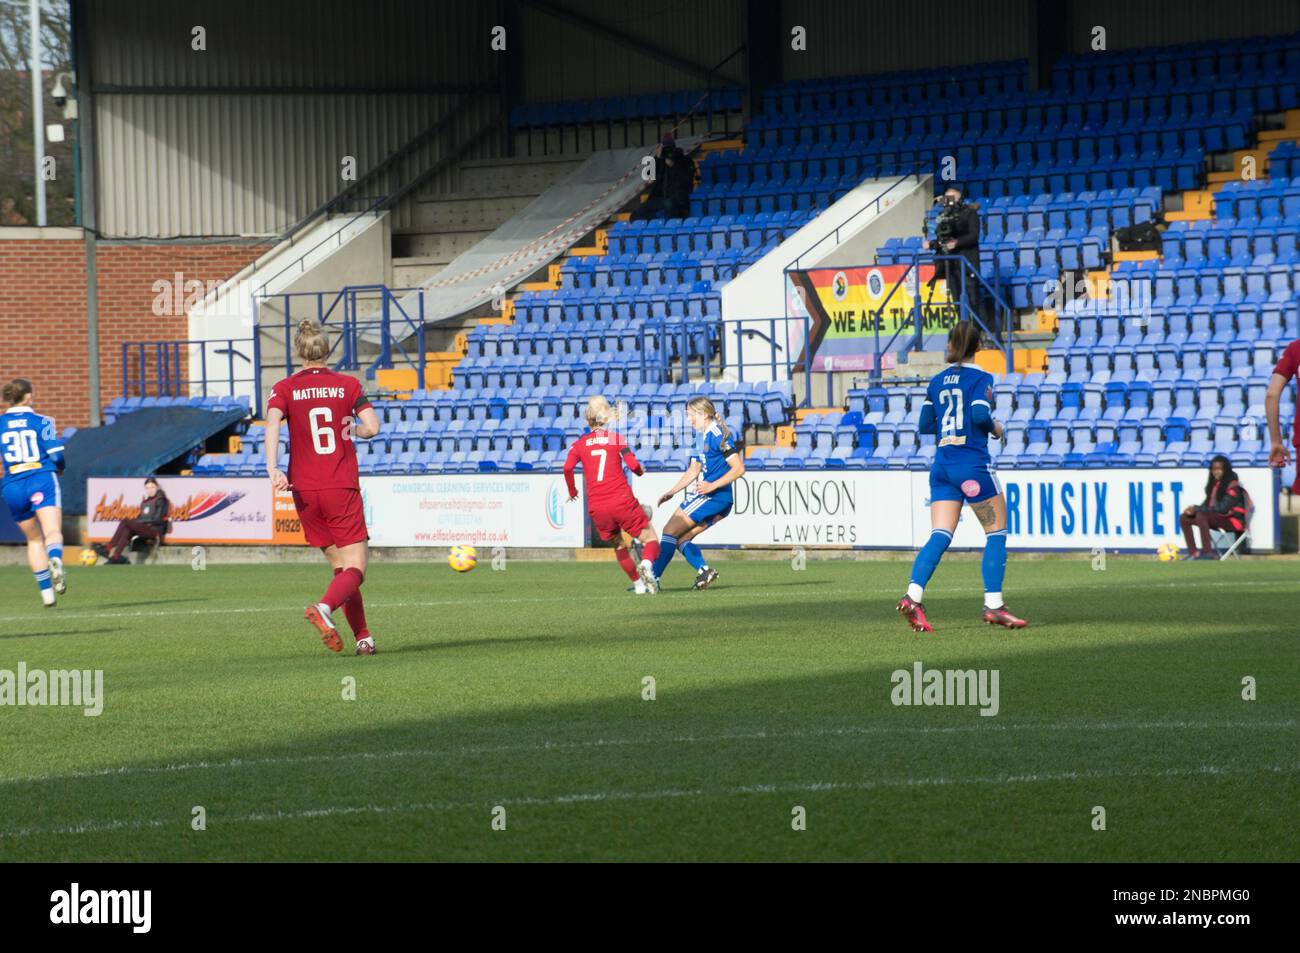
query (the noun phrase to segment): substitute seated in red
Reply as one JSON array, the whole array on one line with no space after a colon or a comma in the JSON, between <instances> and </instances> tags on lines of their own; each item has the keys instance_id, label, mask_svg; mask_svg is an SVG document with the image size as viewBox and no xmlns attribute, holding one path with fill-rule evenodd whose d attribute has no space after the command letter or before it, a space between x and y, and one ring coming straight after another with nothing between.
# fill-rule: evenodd
<instances>
[{"instance_id":1,"label":"substitute seated in red","mask_svg":"<svg viewBox=\"0 0 1300 953\"><path fill-rule=\"evenodd\" d=\"M150 478L144 482L145 497L141 500L139 518L120 521L108 548L96 543L92 548L111 565L125 565L130 563L122 554L134 536L150 539L160 539L166 533L171 504L156 479Z\"/></svg>"},{"instance_id":2,"label":"substitute seated in red","mask_svg":"<svg viewBox=\"0 0 1300 953\"><path fill-rule=\"evenodd\" d=\"M1203 504L1186 507L1180 517L1180 523L1188 551L1188 557L1194 559L1217 559L1211 539L1211 530L1221 530L1239 534L1245 530L1249 503L1247 494L1241 486L1228 458L1217 454L1212 460ZM1199 528L1201 545L1198 551L1193 535L1193 527Z\"/></svg>"}]
</instances>

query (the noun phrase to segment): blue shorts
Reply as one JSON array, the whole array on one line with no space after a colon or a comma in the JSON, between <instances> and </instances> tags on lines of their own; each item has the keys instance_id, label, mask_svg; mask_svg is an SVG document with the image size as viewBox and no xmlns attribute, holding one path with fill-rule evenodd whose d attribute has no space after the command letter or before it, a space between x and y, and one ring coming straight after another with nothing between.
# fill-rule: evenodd
<instances>
[{"instance_id":1,"label":"blue shorts","mask_svg":"<svg viewBox=\"0 0 1300 953\"><path fill-rule=\"evenodd\" d=\"M61 507L61 491L57 477L54 473L47 471L40 471L6 481L1 492L14 520L19 523L34 517L37 510L50 506Z\"/></svg>"},{"instance_id":2,"label":"blue shorts","mask_svg":"<svg viewBox=\"0 0 1300 953\"><path fill-rule=\"evenodd\" d=\"M941 500L971 503L980 503L1002 493L990 461L942 462L936 458L930 473L930 498L932 502Z\"/></svg>"},{"instance_id":3,"label":"blue shorts","mask_svg":"<svg viewBox=\"0 0 1300 953\"><path fill-rule=\"evenodd\" d=\"M697 495L683 502L680 507L680 511L689 518L698 526L708 527L718 522L729 514L733 504L733 498L729 495L722 497L703 495Z\"/></svg>"}]
</instances>

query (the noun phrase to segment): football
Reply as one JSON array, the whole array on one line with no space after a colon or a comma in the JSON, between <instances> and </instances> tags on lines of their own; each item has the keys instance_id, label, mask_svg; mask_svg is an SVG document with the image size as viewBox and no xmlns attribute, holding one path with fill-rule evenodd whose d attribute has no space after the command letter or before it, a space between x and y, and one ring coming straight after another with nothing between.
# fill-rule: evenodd
<instances>
[{"instance_id":1,"label":"football","mask_svg":"<svg viewBox=\"0 0 1300 953\"><path fill-rule=\"evenodd\" d=\"M81 550L79 558L81 565L89 567L95 565L98 561L98 555L93 549L86 547Z\"/></svg>"},{"instance_id":2,"label":"football","mask_svg":"<svg viewBox=\"0 0 1300 953\"><path fill-rule=\"evenodd\" d=\"M1157 548L1156 555L1159 562L1169 562L1176 561L1179 557L1179 546L1175 543L1164 543Z\"/></svg>"},{"instance_id":3,"label":"football","mask_svg":"<svg viewBox=\"0 0 1300 953\"><path fill-rule=\"evenodd\" d=\"M450 551L448 557L448 564L454 570L461 573L470 571L476 566L477 556L475 548L471 546L462 545L453 547Z\"/></svg>"}]
</instances>

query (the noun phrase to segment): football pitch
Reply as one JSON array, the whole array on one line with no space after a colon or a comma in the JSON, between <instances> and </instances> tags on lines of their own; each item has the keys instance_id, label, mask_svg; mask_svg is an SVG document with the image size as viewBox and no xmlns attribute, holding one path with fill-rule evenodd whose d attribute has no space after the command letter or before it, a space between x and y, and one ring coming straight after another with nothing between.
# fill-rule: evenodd
<instances>
[{"instance_id":1,"label":"football pitch","mask_svg":"<svg viewBox=\"0 0 1300 953\"><path fill-rule=\"evenodd\" d=\"M1087 558L1009 561L1008 605L1031 624L1017 633L982 624L979 561L946 561L925 597L935 634L912 634L894 612L908 561L834 562L720 561L717 587L691 593L689 568L676 561L659 596L632 597L614 563L523 563L457 575L441 564L373 563L363 591L380 655L329 654L300 613L328 579L323 565L220 565L218 552L201 573L186 567L73 567L58 610L42 611L25 568L0 569L0 670L103 670L103 713L90 718L78 707L0 706L0 860L1007 860L1300 861L1300 648L1296 619L1300 566L1293 562L1175 563L1113 558L1098 572ZM974 672L994 697L975 704L896 704L927 670Z\"/></svg>"}]
</instances>

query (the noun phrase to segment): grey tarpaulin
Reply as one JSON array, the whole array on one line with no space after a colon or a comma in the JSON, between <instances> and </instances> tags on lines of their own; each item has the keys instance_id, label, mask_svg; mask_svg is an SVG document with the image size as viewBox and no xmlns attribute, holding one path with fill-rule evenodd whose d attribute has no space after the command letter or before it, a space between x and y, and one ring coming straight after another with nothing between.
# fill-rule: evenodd
<instances>
[{"instance_id":1,"label":"grey tarpaulin","mask_svg":"<svg viewBox=\"0 0 1300 953\"><path fill-rule=\"evenodd\" d=\"M423 285L425 324L433 323L460 315L494 299L549 263L606 220L647 186L641 175L642 157L653 153L653 145L594 153L573 171ZM402 310L413 319L419 314L418 293L413 291L400 298ZM678 146L689 153L701 142L700 136L678 140ZM371 340L379 338L377 329L364 333Z\"/></svg>"},{"instance_id":2,"label":"grey tarpaulin","mask_svg":"<svg viewBox=\"0 0 1300 953\"><path fill-rule=\"evenodd\" d=\"M212 411L191 407L168 407L164 408L145 408L125 414L108 426L78 429L65 443L66 470L61 478L65 514L79 515L87 513L86 482L89 476L136 476L141 478L155 474L165 465L203 445L207 439L224 431L247 416L247 409Z\"/></svg>"}]
</instances>

